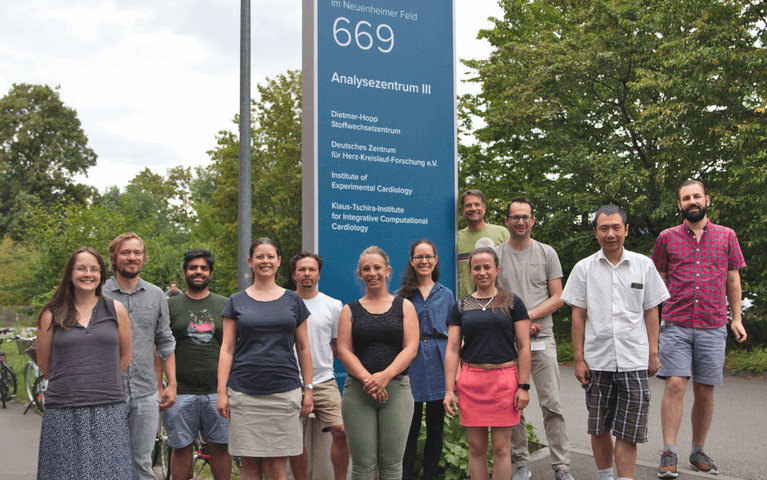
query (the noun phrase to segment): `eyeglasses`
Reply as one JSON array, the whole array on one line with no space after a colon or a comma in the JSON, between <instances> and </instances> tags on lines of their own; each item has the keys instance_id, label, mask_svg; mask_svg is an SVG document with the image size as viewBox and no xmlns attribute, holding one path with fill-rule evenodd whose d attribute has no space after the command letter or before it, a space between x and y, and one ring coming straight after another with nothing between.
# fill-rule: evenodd
<instances>
[{"instance_id":1,"label":"eyeglasses","mask_svg":"<svg viewBox=\"0 0 767 480\"><path fill-rule=\"evenodd\" d=\"M437 256L433 255L420 255L416 256L412 256L411 258L419 262L423 260L432 261Z\"/></svg>"},{"instance_id":2,"label":"eyeglasses","mask_svg":"<svg viewBox=\"0 0 767 480\"><path fill-rule=\"evenodd\" d=\"M533 217L529 216L521 216L517 215L509 216L508 214L506 218L512 219L510 220L514 223L516 223L520 221L520 220L524 222L526 224L530 223Z\"/></svg>"},{"instance_id":3,"label":"eyeglasses","mask_svg":"<svg viewBox=\"0 0 767 480\"><path fill-rule=\"evenodd\" d=\"M88 267L80 265L81 266L77 266L73 269L80 273L84 273L89 272L92 274L100 273L100 268L98 267L90 267L90 270Z\"/></svg>"}]
</instances>

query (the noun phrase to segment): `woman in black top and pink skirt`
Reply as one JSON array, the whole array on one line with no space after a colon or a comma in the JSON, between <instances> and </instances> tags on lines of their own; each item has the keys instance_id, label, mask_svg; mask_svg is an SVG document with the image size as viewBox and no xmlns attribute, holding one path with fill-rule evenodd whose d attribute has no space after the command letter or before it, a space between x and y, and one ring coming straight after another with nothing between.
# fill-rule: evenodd
<instances>
[{"instance_id":1,"label":"woman in black top and pink skirt","mask_svg":"<svg viewBox=\"0 0 767 480\"><path fill-rule=\"evenodd\" d=\"M39 368L49 379L40 439L37 479L42 480L70 480L130 479L132 475L131 448L122 377L131 359L131 327L128 315L122 304L102 297L101 292L106 276L105 264L96 250L82 246L72 254L66 266L63 278L52 299L43 309L37 319L37 355Z\"/></svg>"},{"instance_id":2,"label":"woman in black top and pink skirt","mask_svg":"<svg viewBox=\"0 0 767 480\"><path fill-rule=\"evenodd\" d=\"M448 414L454 415L456 406L460 409L460 422L466 427L469 446L469 471L472 480L487 480L489 476L487 460L488 428L490 429L493 453L493 480L510 480L512 471L510 449L512 427L520 422L519 411L525 408L529 402L530 347L529 340L529 318L523 302L515 295L497 288L495 282L499 269L498 259L493 248L482 247L473 251L469 259L470 274L477 289L472 295L462 298L456 303L448 317L449 335L445 363L445 376L446 390L444 406ZM456 383L459 358L464 362Z\"/></svg>"}]
</instances>

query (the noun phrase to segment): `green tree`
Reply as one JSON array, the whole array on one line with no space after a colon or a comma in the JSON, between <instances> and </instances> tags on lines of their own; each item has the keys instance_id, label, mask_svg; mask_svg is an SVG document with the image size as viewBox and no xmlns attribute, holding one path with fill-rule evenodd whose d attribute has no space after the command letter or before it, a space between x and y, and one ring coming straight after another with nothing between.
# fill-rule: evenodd
<instances>
[{"instance_id":1,"label":"green tree","mask_svg":"<svg viewBox=\"0 0 767 480\"><path fill-rule=\"evenodd\" d=\"M108 188L103 195L84 205L57 206L52 209L37 207L32 209L29 221L27 245L30 251L25 266L24 281L12 285L9 294L19 303L29 302L38 307L46 303L60 279L60 275L71 252L83 245L91 246L100 252L108 264L108 246L115 236L133 230L146 241L147 259L141 273L142 278L163 288L172 280L183 282L182 268L183 254L188 248L211 248L208 243L192 240L195 211L189 206L194 196L190 187L200 180L187 167L173 167L163 176L146 169L133 178L122 193L118 187ZM0 248L0 262L6 257Z\"/></svg>"},{"instance_id":2,"label":"green tree","mask_svg":"<svg viewBox=\"0 0 767 480\"><path fill-rule=\"evenodd\" d=\"M92 188L75 182L73 176L86 173L88 168L96 165L96 155L87 145L87 140L75 110L64 105L57 89L40 85L14 84L9 93L0 100L0 238L9 235L16 240L21 239L31 209L35 207L48 208L58 204L83 203L96 192Z\"/></svg>"},{"instance_id":3,"label":"green tree","mask_svg":"<svg viewBox=\"0 0 767 480\"><path fill-rule=\"evenodd\" d=\"M629 213L631 230L626 247L649 255L660 230L679 223L676 204L676 186L689 177L705 181L715 204L710 211L711 220L736 228L750 267L743 274L745 290L763 312L765 275L767 267L764 183L765 176L765 102L764 6L747 1L696 0L634 1L501 0L504 18L494 20L494 28L480 32L495 48L489 59L465 62L478 73L474 80L483 86L480 94L461 98L462 130L473 133L476 144L460 146L462 183L487 189L491 198L509 198L523 193L534 201L539 222L535 236L557 248L567 273L577 261L598 249L589 221L594 210L605 203L616 203ZM475 129L473 117L478 117L484 122Z\"/></svg>"},{"instance_id":4,"label":"green tree","mask_svg":"<svg viewBox=\"0 0 767 480\"><path fill-rule=\"evenodd\" d=\"M252 100L252 224L253 238L270 237L280 246L283 260L280 270L280 283L288 278L288 259L301 248L301 114L301 74L296 70L287 73L256 87L259 95L258 100ZM201 220L207 223L210 232L216 231L214 252L221 263L216 265L217 276L228 279L228 292L237 291L237 253L238 161L239 141L236 134L223 130L218 136L217 147L209 153L213 162L211 169L215 188L210 207Z\"/></svg>"}]
</instances>

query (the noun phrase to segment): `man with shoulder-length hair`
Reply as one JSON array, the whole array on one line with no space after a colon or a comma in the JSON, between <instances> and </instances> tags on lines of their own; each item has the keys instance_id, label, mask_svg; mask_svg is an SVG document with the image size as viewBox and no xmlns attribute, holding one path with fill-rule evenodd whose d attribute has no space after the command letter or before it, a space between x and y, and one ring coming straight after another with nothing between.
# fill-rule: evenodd
<instances>
[{"instance_id":1,"label":"man with shoulder-length hair","mask_svg":"<svg viewBox=\"0 0 767 480\"><path fill-rule=\"evenodd\" d=\"M111 267L115 274L104 283L103 290L104 296L121 302L129 314L132 330L132 352L130 364L123 377L132 447L134 480L156 480L152 467L151 455L160 417L160 411L173 405L176 399L175 342L170 329L167 299L162 289L141 279L139 275L146 260L146 248L142 239L135 233L129 232L114 238L108 249ZM166 388L162 388L155 369L155 350L168 383Z\"/></svg>"},{"instance_id":2,"label":"man with shoulder-length hair","mask_svg":"<svg viewBox=\"0 0 767 480\"><path fill-rule=\"evenodd\" d=\"M589 413L588 426L595 461L601 480L613 480L613 458L619 480L634 479L638 443L647 442L649 404L650 400L649 378L657 372L660 366L658 354L658 305L670 296L650 258L627 250L623 246L629 230L626 214L614 204L598 208L593 221L595 235L601 247L597 253L578 262L572 271L562 294L562 300L572 306L572 336L576 377L586 390L586 402ZM611 434L616 437L613 445Z\"/></svg>"},{"instance_id":3,"label":"man with shoulder-length hair","mask_svg":"<svg viewBox=\"0 0 767 480\"><path fill-rule=\"evenodd\" d=\"M681 225L664 230L658 238L652 256L658 271L665 281L672 298L663 304L660 334L660 350L661 368L657 376L666 380L661 412L664 444L658 474L658 478L674 478L678 477L676 443L683 411L683 399L688 381L692 376L694 400L691 417L692 423L692 447L688 463L693 470L717 474L718 470L713 461L703 450L713 412L713 390L716 385L722 385L728 319L727 308L728 303L731 311L731 329L737 341L742 342L747 336L741 317L741 287L739 270L746 266L735 232L729 228L714 224L708 220L707 215L710 199L702 182L688 179L677 189L677 205L684 220Z\"/></svg>"}]
</instances>

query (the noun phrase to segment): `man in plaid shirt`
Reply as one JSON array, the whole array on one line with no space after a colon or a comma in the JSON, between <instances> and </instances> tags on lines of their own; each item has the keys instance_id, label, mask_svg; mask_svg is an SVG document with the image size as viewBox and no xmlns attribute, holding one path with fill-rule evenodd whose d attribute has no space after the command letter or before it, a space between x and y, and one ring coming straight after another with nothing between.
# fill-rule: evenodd
<instances>
[{"instance_id":1,"label":"man in plaid shirt","mask_svg":"<svg viewBox=\"0 0 767 480\"><path fill-rule=\"evenodd\" d=\"M658 478L677 478L676 439L683 412L683 398L689 378L693 378L694 402L692 412L692 451L690 457L690 469L715 474L719 472L711 459L702 451L713 413L713 386L723 384L724 355L727 335L727 302L731 311L731 330L739 342L745 341L747 335L741 320L741 286L739 270L746 266L736 235L732 229L709 222L706 213L711 201L702 182L688 179L678 189L678 203L684 222L680 225L663 231L658 238L652 256L653 260L671 295L670 299L663 304L660 334L660 369L657 376L666 380L661 410L664 443L658 474Z\"/></svg>"}]
</instances>

